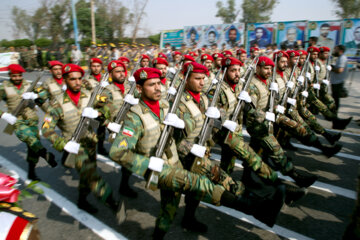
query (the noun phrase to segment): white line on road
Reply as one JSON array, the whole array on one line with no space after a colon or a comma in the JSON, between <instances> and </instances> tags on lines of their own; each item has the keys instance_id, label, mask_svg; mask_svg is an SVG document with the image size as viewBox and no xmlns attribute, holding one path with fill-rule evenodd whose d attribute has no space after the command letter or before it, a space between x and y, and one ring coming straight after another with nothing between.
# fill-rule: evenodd
<instances>
[{"instance_id":1,"label":"white line on road","mask_svg":"<svg viewBox=\"0 0 360 240\"><path fill-rule=\"evenodd\" d=\"M99 220L93 216L81 210L75 205L70 201L59 194L55 191L44 186L40 184L37 185L44 190L44 195L49 201L54 203L66 213L70 215L78 221L90 229L96 234L100 237L107 240L108 239L114 240L121 239L127 239L127 238ZM12 162L1 156L0 157L0 163L3 167L16 172L23 181L27 180L25 171L13 164Z\"/></svg>"}]
</instances>

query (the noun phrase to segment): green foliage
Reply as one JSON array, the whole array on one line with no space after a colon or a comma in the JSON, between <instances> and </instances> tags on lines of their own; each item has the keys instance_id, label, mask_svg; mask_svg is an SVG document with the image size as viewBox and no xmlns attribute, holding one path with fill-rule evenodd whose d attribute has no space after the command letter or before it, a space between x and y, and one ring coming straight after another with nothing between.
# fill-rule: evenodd
<instances>
[{"instance_id":1,"label":"green foliage","mask_svg":"<svg viewBox=\"0 0 360 240\"><path fill-rule=\"evenodd\" d=\"M235 0L227 0L227 6L225 7L223 3L220 1L219 0L216 4L217 9L218 7L218 13L217 11L216 17L218 17L222 19L223 21L223 23L231 23L235 22L237 17L239 13L239 10L236 10L235 5Z\"/></svg>"},{"instance_id":2,"label":"green foliage","mask_svg":"<svg viewBox=\"0 0 360 240\"><path fill-rule=\"evenodd\" d=\"M35 41L35 45L41 47L49 47L53 42L52 40L45 38L40 38L36 40Z\"/></svg>"},{"instance_id":3,"label":"green foliage","mask_svg":"<svg viewBox=\"0 0 360 240\"><path fill-rule=\"evenodd\" d=\"M266 22L270 21L270 17L273 9L277 3L277 0L244 0L242 4L243 16L242 21L246 23Z\"/></svg>"},{"instance_id":4,"label":"green foliage","mask_svg":"<svg viewBox=\"0 0 360 240\"><path fill-rule=\"evenodd\" d=\"M333 2L337 5L337 9L335 12L338 17L343 18L359 18L360 16L360 0L333 0Z\"/></svg>"},{"instance_id":5,"label":"green foliage","mask_svg":"<svg viewBox=\"0 0 360 240\"><path fill-rule=\"evenodd\" d=\"M34 44L33 43L31 40L27 39L18 39L11 41L13 42L13 46L16 47L20 47L22 46L29 47Z\"/></svg>"},{"instance_id":6,"label":"green foliage","mask_svg":"<svg viewBox=\"0 0 360 240\"><path fill-rule=\"evenodd\" d=\"M160 42L160 38L161 34L160 33L158 34L152 35L148 37L151 42L152 43L159 44Z\"/></svg>"},{"instance_id":7,"label":"green foliage","mask_svg":"<svg viewBox=\"0 0 360 240\"><path fill-rule=\"evenodd\" d=\"M0 46L3 47L8 48L14 45L13 44L12 42L14 41L9 41L5 39L4 39L0 41Z\"/></svg>"}]
</instances>

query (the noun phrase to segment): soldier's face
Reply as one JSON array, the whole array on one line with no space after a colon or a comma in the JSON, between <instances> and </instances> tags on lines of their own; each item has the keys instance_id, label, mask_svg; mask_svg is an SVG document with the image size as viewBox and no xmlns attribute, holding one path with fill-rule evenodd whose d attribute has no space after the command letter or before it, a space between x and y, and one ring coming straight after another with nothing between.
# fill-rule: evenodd
<instances>
[{"instance_id":1,"label":"soldier's face","mask_svg":"<svg viewBox=\"0 0 360 240\"><path fill-rule=\"evenodd\" d=\"M65 79L66 84L68 89L71 91L76 93L80 91L82 83L82 76L80 72L70 72Z\"/></svg>"},{"instance_id":2,"label":"soldier's face","mask_svg":"<svg viewBox=\"0 0 360 240\"><path fill-rule=\"evenodd\" d=\"M191 73L191 74L187 80L186 83L185 87L186 89L196 93L200 93L202 91L204 84L205 74L203 73Z\"/></svg>"},{"instance_id":3,"label":"soldier's face","mask_svg":"<svg viewBox=\"0 0 360 240\"><path fill-rule=\"evenodd\" d=\"M182 56L178 54L177 53L174 57L174 61L177 62L179 62L180 61Z\"/></svg>"},{"instance_id":4,"label":"soldier's face","mask_svg":"<svg viewBox=\"0 0 360 240\"><path fill-rule=\"evenodd\" d=\"M212 61L210 60L205 60L203 64L208 70L211 70L212 65Z\"/></svg>"},{"instance_id":5,"label":"soldier's face","mask_svg":"<svg viewBox=\"0 0 360 240\"><path fill-rule=\"evenodd\" d=\"M149 65L149 59L144 58L144 59L141 60L140 66L143 67L148 67Z\"/></svg>"},{"instance_id":6,"label":"soldier's face","mask_svg":"<svg viewBox=\"0 0 360 240\"><path fill-rule=\"evenodd\" d=\"M326 37L328 36L330 29L329 27L321 27L320 30L320 35L325 38Z\"/></svg>"},{"instance_id":7,"label":"soldier's face","mask_svg":"<svg viewBox=\"0 0 360 240\"><path fill-rule=\"evenodd\" d=\"M299 65L302 66L303 66L306 60L307 56L308 55L301 55L299 61Z\"/></svg>"},{"instance_id":8,"label":"soldier's face","mask_svg":"<svg viewBox=\"0 0 360 240\"><path fill-rule=\"evenodd\" d=\"M240 54L239 60L243 63L245 62L247 57L246 53L241 53L243 54Z\"/></svg>"},{"instance_id":9,"label":"soldier's face","mask_svg":"<svg viewBox=\"0 0 360 240\"><path fill-rule=\"evenodd\" d=\"M319 54L319 58L323 60L327 59L329 55L329 52L325 51L326 52L322 52Z\"/></svg>"},{"instance_id":10,"label":"soldier's face","mask_svg":"<svg viewBox=\"0 0 360 240\"><path fill-rule=\"evenodd\" d=\"M296 56L294 57L290 57L290 62L293 67L295 65L297 60L299 57L300 56Z\"/></svg>"},{"instance_id":11,"label":"soldier's face","mask_svg":"<svg viewBox=\"0 0 360 240\"><path fill-rule=\"evenodd\" d=\"M114 68L111 72L111 76L112 80L118 83L124 83L126 77L125 70L123 67L118 67Z\"/></svg>"},{"instance_id":12,"label":"soldier's face","mask_svg":"<svg viewBox=\"0 0 360 240\"><path fill-rule=\"evenodd\" d=\"M156 64L155 69L156 67L159 71L160 69L161 75L161 77L164 78L166 77L167 71L167 66L164 64Z\"/></svg>"},{"instance_id":13,"label":"soldier's face","mask_svg":"<svg viewBox=\"0 0 360 240\"><path fill-rule=\"evenodd\" d=\"M161 98L161 83L160 78L155 78L146 80L142 86L138 84L136 85L138 90L141 95L142 99L146 101L159 101Z\"/></svg>"},{"instance_id":14,"label":"soldier's face","mask_svg":"<svg viewBox=\"0 0 360 240\"><path fill-rule=\"evenodd\" d=\"M99 63L91 63L90 67L92 74L96 74L94 75L100 74L100 73L102 69L102 65Z\"/></svg>"},{"instance_id":15,"label":"soldier's face","mask_svg":"<svg viewBox=\"0 0 360 240\"><path fill-rule=\"evenodd\" d=\"M50 69L50 73L51 72L53 77L57 79L61 79L62 77L62 69L61 71L62 67L60 65L56 65L54 66Z\"/></svg>"},{"instance_id":16,"label":"soldier's face","mask_svg":"<svg viewBox=\"0 0 360 240\"><path fill-rule=\"evenodd\" d=\"M222 58L218 57L215 61L216 68L217 67L221 67Z\"/></svg>"},{"instance_id":17,"label":"soldier's face","mask_svg":"<svg viewBox=\"0 0 360 240\"><path fill-rule=\"evenodd\" d=\"M318 58L318 52L312 52L311 54L310 52L310 57L311 61L315 62L314 61Z\"/></svg>"},{"instance_id":18,"label":"soldier's face","mask_svg":"<svg viewBox=\"0 0 360 240\"><path fill-rule=\"evenodd\" d=\"M228 69L226 73L226 77L227 81L231 83L236 84L238 83L240 79L240 75L241 67L240 65L231 65Z\"/></svg>"},{"instance_id":19,"label":"soldier's face","mask_svg":"<svg viewBox=\"0 0 360 240\"><path fill-rule=\"evenodd\" d=\"M128 69L129 62L125 61L122 62L124 63L126 68Z\"/></svg>"},{"instance_id":20,"label":"soldier's face","mask_svg":"<svg viewBox=\"0 0 360 240\"><path fill-rule=\"evenodd\" d=\"M261 78L268 79L271 75L272 70L272 66L257 66L257 73Z\"/></svg>"},{"instance_id":21,"label":"soldier's face","mask_svg":"<svg viewBox=\"0 0 360 240\"><path fill-rule=\"evenodd\" d=\"M254 50L256 51L251 52L251 57L254 58L259 55L259 51L258 50Z\"/></svg>"},{"instance_id":22,"label":"soldier's face","mask_svg":"<svg viewBox=\"0 0 360 240\"><path fill-rule=\"evenodd\" d=\"M229 40L232 41L236 41L237 35L237 31L234 29L233 29L229 31Z\"/></svg>"},{"instance_id":23,"label":"soldier's face","mask_svg":"<svg viewBox=\"0 0 360 240\"><path fill-rule=\"evenodd\" d=\"M23 78L22 73L15 73L17 74L10 73L9 76L11 81L16 85L18 85L22 82Z\"/></svg>"},{"instance_id":24,"label":"soldier's face","mask_svg":"<svg viewBox=\"0 0 360 240\"><path fill-rule=\"evenodd\" d=\"M278 70L283 72L283 70L284 72L287 66L288 60L286 57L285 57L281 57L278 62L277 66Z\"/></svg>"}]
</instances>

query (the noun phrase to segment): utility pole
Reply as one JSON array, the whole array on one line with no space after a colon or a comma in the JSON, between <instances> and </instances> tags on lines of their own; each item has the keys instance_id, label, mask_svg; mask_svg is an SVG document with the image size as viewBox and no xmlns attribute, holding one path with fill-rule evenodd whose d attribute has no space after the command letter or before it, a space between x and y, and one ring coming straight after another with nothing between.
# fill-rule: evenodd
<instances>
[{"instance_id":1,"label":"utility pole","mask_svg":"<svg viewBox=\"0 0 360 240\"><path fill-rule=\"evenodd\" d=\"M74 34L75 44L80 51L80 46L78 40L78 31L77 20L75 8L75 0L71 0L71 4L72 12L73 22Z\"/></svg>"},{"instance_id":2,"label":"utility pole","mask_svg":"<svg viewBox=\"0 0 360 240\"><path fill-rule=\"evenodd\" d=\"M92 40L93 44L96 44L96 35L95 22L94 7L94 0L92 0L90 1L91 7L91 22L92 36Z\"/></svg>"}]
</instances>

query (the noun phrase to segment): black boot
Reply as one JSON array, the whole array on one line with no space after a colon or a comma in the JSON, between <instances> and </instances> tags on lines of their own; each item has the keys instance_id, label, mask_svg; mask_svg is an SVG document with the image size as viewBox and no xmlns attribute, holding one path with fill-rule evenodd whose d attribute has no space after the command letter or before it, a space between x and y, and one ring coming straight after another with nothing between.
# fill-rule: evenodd
<instances>
[{"instance_id":1,"label":"black boot","mask_svg":"<svg viewBox=\"0 0 360 240\"><path fill-rule=\"evenodd\" d=\"M300 188L293 186L289 185L285 185L286 187L286 189L285 194L286 192L285 200L285 204L290 205L292 203L297 201L302 198L306 194L306 190L304 188Z\"/></svg>"},{"instance_id":2,"label":"black boot","mask_svg":"<svg viewBox=\"0 0 360 240\"><path fill-rule=\"evenodd\" d=\"M98 145L98 153L104 156L108 156L109 154L105 147L104 146L104 142L99 140Z\"/></svg>"},{"instance_id":3,"label":"black boot","mask_svg":"<svg viewBox=\"0 0 360 240\"><path fill-rule=\"evenodd\" d=\"M46 160L47 163L53 168L57 166L57 162L55 160L55 155L50 152L46 152L48 151L44 148L42 148L42 149L38 151L38 155Z\"/></svg>"},{"instance_id":4,"label":"black boot","mask_svg":"<svg viewBox=\"0 0 360 240\"><path fill-rule=\"evenodd\" d=\"M336 133L330 133L330 132L325 130L323 134L322 134L327 140L331 145L333 145L341 138L342 134L340 132Z\"/></svg>"},{"instance_id":5,"label":"black boot","mask_svg":"<svg viewBox=\"0 0 360 240\"><path fill-rule=\"evenodd\" d=\"M306 188L310 186L318 179L317 176L314 175L310 173L306 172L300 173L294 168L291 172L288 173L288 176L294 179L296 183L299 187L304 187Z\"/></svg>"},{"instance_id":6,"label":"black boot","mask_svg":"<svg viewBox=\"0 0 360 240\"><path fill-rule=\"evenodd\" d=\"M132 173L132 172L127 169L123 167L121 170L122 172L122 177L119 189L119 193L122 195L126 196L130 198L136 198L137 196L137 192L130 188L129 183L129 179Z\"/></svg>"},{"instance_id":7,"label":"black boot","mask_svg":"<svg viewBox=\"0 0 360 240\"><path fill-rule=\"evenodd\" d=\"M162 230L157 227L156 227L152 236L152 239L155 240L160 240L164 239L164 237L166 233L166 232Z\"/></svg>"},{"instance_id":8,"label":"black boot","mask_svg":"<svg viewBox=\"0 0 360 240\"><path fill-rule=\"evenodd\" d=\"M36 175L35 170L36 163L30 161L29 163L28 161L28 179L35 181L41 181L41 179Z\"/></svg>"},{"instance_id":9,"label":"black boot","mask_svg":"<svg viewBox=\"0 0 360 240\"><path fill-rule=\"evenodd\" d=\"M190 231L201 233L206 233L207 231L207 226L203 223L197 220L195 216L195 212L200 202L192 197L191 195L186 195L185 198L185 203L186 203L184 216L182 220L181 225L184 229L186 229Z\"/></svg>"},{"instance_id":10,"label":"black boot","mask_svg":"<svg viewBox=\"0 0 360 240\"><path fill-rule=\"evenodd\" d=\"M336 118L337 119L333 120L333 124L332 128L335 129L344 130L349 123L351 122L352 118L353 117L351 117L346 119L342 119Z\"/></svg>"},{"instance_id":11,"label":"black boot","mask_svg":"<svg viewBox=\"0 0 360 240\"><path fill-rule=\"evenodd\" d=\"M342 146L341 144L337 144L333 146L329 147L322 144L321 143L318 138L313 144L313 146L321 150L324 155L329 158L333 156L339 152L342 148Z\"/></svg>"},{"instance_id":12,"label":"black boot","mask_svg":"<svg viewBox=\"0 0 360 240\"><path fill-rule=\"evenodd\" d=\"M114 199L112 195L111 195L106 199L105 204L106 205L115 213L117 213L117 212L119 208L119 203Z\"/></svg>"},{"instance_id":13,"label":"black boot","mask_svg":"<svg viewBox=\"0 0 360 240\"><path fill-rule=\"evenodd\" d=\"M299 149L293 145L290 141L288 141L282 145L283 149L294 151L296 151Z\"/></svg>"},{"instance_id":14,"label":"black boot","mask_svg":"<svg viewBox=\"0 0 360 240\"><path fill-rule=\"evenodd\" d=\"M94 207L88 202L86 198L87 198L88 193L83 191L79 191L79 195L77 204L78 208L83 210L91 214L93 214L97 213L98 209Z\"/></svg>"}]
</instances>

